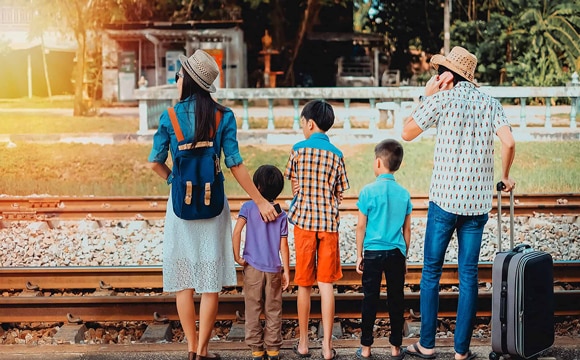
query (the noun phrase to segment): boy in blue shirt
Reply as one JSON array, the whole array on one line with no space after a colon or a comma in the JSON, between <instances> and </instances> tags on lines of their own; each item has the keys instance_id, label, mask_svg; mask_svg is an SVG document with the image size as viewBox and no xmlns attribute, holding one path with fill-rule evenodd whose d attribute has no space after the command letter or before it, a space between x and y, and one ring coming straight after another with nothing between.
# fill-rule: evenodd
<instances>
[{"instance_id":1,"label":"boy in blue shirt","mask_svg":"<svg viewBox=\"0 0 580 360\"><path fill-rule=\"evenodd\" d=\"M246 343L252 350L252 356L254 360L280 360L279 351L282 344L282 292L289 286L289 258L287 214L281 210L277 219L271 222L264 222L258 207L254 201L249 201L242 204L233 233L232 240L235 261L244 268L244 275L243 288L245 303L245 337ZM272 204L284 188L284 177L279 169L271 165L261 165L254 174L253 181L262 196ZM245 243L242 257L240 255L241 238L244 226L246 230ZM260 317L263 312L265 319L265 328L261 324Z\"/></svg>"},{"instance_id":2,"label":"boy in blue shirt","mask_svg":"<svg viewBox=\"0 0 580 360\"><path fill-rule=\"evenodd\" d=\"M409 192L404 188L395 182L394 173L398 170L403 158L403 148L397 140L388 139L379 143L375 148L375 159L373 166L377 181L367 185L361 190L357 204L359 212L356 234L357 257L356 268L358 273L362 274L364 297L362 305L362 325L361 346L356 352L357 359L370 359L373 340L373 331L379 299L382 276L384 271L387 285L389 316L391 327L389 339L392 359L402 359L404 354L401 349L404 318L404 285L406 269L406 257L410 242L412 205Z\"/></svg>"}]
</instances>

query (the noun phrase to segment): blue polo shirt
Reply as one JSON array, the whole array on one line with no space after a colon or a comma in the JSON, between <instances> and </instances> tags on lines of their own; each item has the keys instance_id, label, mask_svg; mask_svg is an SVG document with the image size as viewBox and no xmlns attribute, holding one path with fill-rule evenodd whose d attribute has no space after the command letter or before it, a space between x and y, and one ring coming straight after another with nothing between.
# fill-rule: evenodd
<instances>
[{"instance_id":1,"label":"blue polo shirt","mask_svg":"<svg viewBox=\"0 0 580 360\"><path fill-rule=\"evenodd\" d=\"M367 217L367 223L363 245L363 250L386 250L399 249L404 256L406 253L406 244L403 237L402 230L406 216L410 214L412 210L412 205L409 192L395 181L394 175L390 174L382 174L377 177L375 182L367 185L361 190L357 204L358 209Z\"/></svg>"}]
</instances>

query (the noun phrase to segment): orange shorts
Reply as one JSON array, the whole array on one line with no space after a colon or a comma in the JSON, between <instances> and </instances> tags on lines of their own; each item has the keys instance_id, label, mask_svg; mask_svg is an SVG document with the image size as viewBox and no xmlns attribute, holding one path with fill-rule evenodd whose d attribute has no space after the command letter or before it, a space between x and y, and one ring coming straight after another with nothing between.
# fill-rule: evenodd
<instances>
[{"instance_id":1,"label":"orange shorts","mask_svg":"<svg viewBox=\"0 0 580 360\"><path fill-rule=\"evenodd\" d=\"M340 255L338 243L339 232L325 232L304 230L296 226L294 228L294 238L296 255L295 260L295 272L294 283L299 286L311 286L317 281L327 283L333 283L342 278Z\"/></svg>"}]
</instances>

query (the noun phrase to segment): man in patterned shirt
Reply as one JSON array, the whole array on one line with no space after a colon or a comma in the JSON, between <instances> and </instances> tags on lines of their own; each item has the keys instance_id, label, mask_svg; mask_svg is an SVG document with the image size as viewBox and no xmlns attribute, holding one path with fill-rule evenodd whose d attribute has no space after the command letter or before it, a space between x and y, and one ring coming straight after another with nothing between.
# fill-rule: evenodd
<instances>
[{"instance_id":1,"label":"man in patterned shirt","mask_svg":"<svg viewBox=\"0 0 580 360\"><path fill-rule=\"evenodd\" d=\"M439 284L446 251L453 233L457 231L458 245L459 297L454 341L455 359L459 360L476 358L469 348L477 306L479 253L482 240L483 229L492 206L494 183L494 133L501 141L502 181L507 192L516 185L509 175L515 152L515 145L510 126L500 103L495 99L479 91L473 77L478 59L464 48L454 47L447 57L436 55L431 59L431 64L439 73L428 81L425 88L426 98L421 97L421 103L406 121L402 134L402 139L410 141L435 124L437 131L433 170L429 195L430 199L424 245L424 262L420 287L421 332L419 342L407 347L406 354L426 359L435 358L434 350L437 321Z\"/></svg>"},{"instance_id":2,"label":"man in patterned shirt","mask_svg":"<svg viewBox=\"0 0 580 360\"><path fill-rule=\"evenodd\" d=\"M300 122L306 140L299 142L293 146L284 176L291 180L294 197L289 209L288 219L294 225L295 261L295 283L298 287L297 303L300 337L293 350L300 357L309 357L308 342L311 287L316 281L320 290L323 332L322 355L323 359L335 359L336 353L332 346L332 328L334 317L334 296L333 283L342 278L341 263L338 241L339 213L338 205L342 199L342 194L349 186L342 152L331 143L326 133L334 123L334 113L331 105L321 100L314 100L306 104L302 110Z\"/></svg>"}]
</instances>

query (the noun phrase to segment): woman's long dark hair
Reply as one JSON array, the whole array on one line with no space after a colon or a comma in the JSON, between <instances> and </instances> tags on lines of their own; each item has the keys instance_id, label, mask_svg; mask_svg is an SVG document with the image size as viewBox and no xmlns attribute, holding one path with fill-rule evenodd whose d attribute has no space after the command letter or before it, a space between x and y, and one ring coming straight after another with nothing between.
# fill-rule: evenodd
<instances>
[{"instance_id":1,"label":"woman's long dark hair","mask_svg":"<svg viewBox=\"0 0 580 360\"><path fill-rule=\"evenodd\" d=\"M223 112L226 108L214 101L209 92L199 86L184 69L183 72L183 80L181 96L180 100L183 101L192 96L195 97L195 129L193 143L196 143L200 141L207 141L211 139L210 134L215 134L217 130L216 128L216 120L215 113L216 109Z\"/></svg>"}]
</instances>

